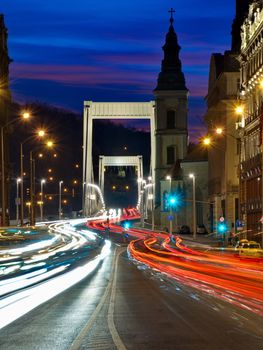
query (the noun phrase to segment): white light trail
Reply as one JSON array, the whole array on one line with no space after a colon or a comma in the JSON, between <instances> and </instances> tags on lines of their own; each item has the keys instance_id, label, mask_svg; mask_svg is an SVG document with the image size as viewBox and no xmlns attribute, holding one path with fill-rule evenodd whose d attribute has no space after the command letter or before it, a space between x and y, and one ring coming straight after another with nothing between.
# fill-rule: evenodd
<instances>
[{"instance_id":1,"label":"white light trail","mask_svg":"<svg viewBox=\"0 0 263 350\"><path fill-rule=\"evenodd\" d=\"M63 292L82 280L95 270L99 263L109 255L111 250L111 245L110 241L105 241L105 244L100 253L96 258L82 266L78 267L59 276L53 278L41 284L6 298L0 302L0 329L11 323L40 305ZM65 267L63 266L53 270L53 273L61 272Z\"/></svg>"}]
</instances>

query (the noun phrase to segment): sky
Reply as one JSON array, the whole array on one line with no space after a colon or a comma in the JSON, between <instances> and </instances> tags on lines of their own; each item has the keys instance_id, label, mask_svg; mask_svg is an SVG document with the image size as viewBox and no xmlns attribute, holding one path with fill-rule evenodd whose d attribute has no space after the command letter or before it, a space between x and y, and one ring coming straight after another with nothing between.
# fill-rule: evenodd
<instances>
[{"instance_id":1,"label":"sky","mask_svg":"<svg viewBox=\"0 0 263 350\"><path fill-rule=\"evenodd\" d=\"M84 100L103 101L148 101L153 99L153 94L163 55L162 48L169 25L168 10L172 7L176 9L174 26L178 36L179 43L182 48L180 55L189 93L189 125L190 137L194 139L206 130L202 119L205 109L204 99L207 89L210 55L214 52L223 52L231 46L231 24L234 16L235 0L150 0L35 0L0 0L0 13L5 14L5 21L9 34L8 42L9 54L13 61L10 67L11 88L14 100L20 102L40 101L82 113ZM131 126L144 129L145 121L137 122Z\"/></svg>"}]
</instances>

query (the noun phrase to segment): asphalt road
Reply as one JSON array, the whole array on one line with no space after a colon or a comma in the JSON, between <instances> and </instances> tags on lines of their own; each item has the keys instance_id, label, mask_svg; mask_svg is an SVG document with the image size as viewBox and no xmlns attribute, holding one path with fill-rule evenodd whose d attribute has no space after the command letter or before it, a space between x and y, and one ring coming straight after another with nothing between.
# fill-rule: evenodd
<instances>
[{"instance_id":1,"label":"asphalt road","mask_svg":"<svg viewBox=\"0 0 263 350\"><path fill-rule=\"evenodd\" d=\"M125 248L118 247L110 256L106 258L97 271L77 285L37 308L0 331L0 349L7 350L17 349L22 350L63 350L90 349L94 350L127 349L141 350L198 349L203 350L262 349L263 339L263 319L259 316L179 284L175 281L159 273L146 268L141 265L136 265L128 259Z\"/></svg>"}]
</instances>

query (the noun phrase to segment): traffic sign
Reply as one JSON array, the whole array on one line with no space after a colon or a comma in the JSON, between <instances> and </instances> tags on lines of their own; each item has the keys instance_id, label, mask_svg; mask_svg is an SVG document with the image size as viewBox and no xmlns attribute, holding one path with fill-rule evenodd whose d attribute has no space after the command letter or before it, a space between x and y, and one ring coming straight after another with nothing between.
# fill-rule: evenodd
<instances>
[{"instance_id":1,"label":"traffic sign","mask_svg":"<svg viewBox=\"0 0 263 350\"><path fill-rule=\"evenodd\" d=\"M168 221L172 221L173 220L173 216L172 215L168 215L170 216L167 216Z\"/></svg>"},{"instance_id":2,"label":"traffic sign","mask_svg":"<svg viewBox=\"0 0 263 350\"><path fill-rule=\"evenodd\" d=\"M222 215L219 219L220 222L224 222L225 220L225 219Z\"/></svg>"}]
</instances>

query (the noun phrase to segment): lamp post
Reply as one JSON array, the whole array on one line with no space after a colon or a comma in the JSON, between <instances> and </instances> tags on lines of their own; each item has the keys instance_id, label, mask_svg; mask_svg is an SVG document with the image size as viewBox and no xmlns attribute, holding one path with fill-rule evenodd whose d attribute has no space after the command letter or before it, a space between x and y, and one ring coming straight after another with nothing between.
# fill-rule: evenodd
<instances>
[{"instance_id":1,"label":"lamp post","mask_svg":"<svg viewBox=\"0 0 263 350\"><path fill-rule=\"evenodd\" d=\"M44 203L43 199L44 201L43 189L44 185L46 182L46 180L45 179L41 179L41 196L40 211L40 219L42 223L43 219L43 207Z\"/></svg>"},{"instance_id":2,"label":"lamp post","mask_svg":"<svg viewBox=\"0 0 263 350\"><path fill-rule=\"evenodd\" d=\"M34 226L35 222L35 159L33 159L33 152L40 147L35 147L34 149L30 151L30 199L31 203L30 218L30 222L31 226ZM52 140L51 142L50 140L46 142L45 145L48 148L52 148L54 144Z\"/></svg>"},{"instance_id":3,"label":"lamp post","mask_svg":"<svg viewBox=\"0 0 263 350\"><path fill-rule=\"evenodd\" d=\"M6 223L6 205L5 201L6 197L5 190L5 156L4 143L5 145L4 138L4 129L17 121L21 119L21 117L18 117L8 122L4 125L1 126L1 174L1 190L2 194L1 198L2 204L2 224L5 225ZM22 114L22 119L26 119L25 120L30 118L30 113L26 112Z\"/></svg>"},{"instance_id":4,"label":"lamp post","mask_svg":"<svg viewBox=\"0 0 263 350\"><path fill-rule=\"evenodd\" d=\"M155 225L154 220L154 184L152 182L152 177L148 177L148 179L150 183L152 190L150 195L149 196L150 200L151 198L151 206L152 222L152 231L154 231L154 223Z\"/></svg>"},{"instance_id":5,"label":"lamp post","mask_svg":"<svg viewBox=\"0 0 263 350\"><path fill-rule=\"evenodd\" d=\"M59 220L61 220L62 211L61 202L61 197L62 187L63 181L59 181Z\"/></svg>"},{"instance_id":6,"label":"lamp post","mask_svg":"<svg viewBox=\"0 0 263 350\"><path fill-rule=\"evenodd\" d=\"M18 226L19 218L19 202L20 204L22 203L18 200L20 199L19 196L19 183L21 183L21 178L17 178L16 181L16 202L15 200L16 208L16 221Z\"/></svg>"},{"instance_id":7,"label":"lamp post","mask_svg":"<svg viewBox=\"0 0 263 350\"><path fill-rule=\"evenodd\" d=\"M86 213L85 212L85 208L84 210L85 205L85 201L86 187L86 182L83 182L82 195L82 214L84 217Z\"/></svg>"},{"instance_id":8,"label":"lamp post","mask_svg":"<svg viewBox=\"0 0 263 350\"><path fill-rule=\"evenodd\" d=\"M37 131L36 135L33 135L29 137L22 142L20 144L20 169L21 187L21 196L20 215L20 223L22 227L24 223L24 160L23 148L24 144L31 140L33 140L36 136L41 138L45 136L46 132L42 129Z\"/></svg>"},{"instance_id":9,"label":"lamp post","mask_svg":"<svg viewBox=\"0 0 263 350\"><path fill-rule=\"evenodd\" d=\"M195 181L195 175L193 174L189 174L189 178L193 179L192 180L193 188L193 239L196 239L196 198Z\"/></svg>"},{"instance_id":10,"label":"lamp post","mask_svg":"<svg viewBox=\"0 0 263 350\"><path fill-rule=\"evenodd\" d=\"M169 200L169 231L170 235L172 235L173 223L172 209L172 205ZM166 180L170 181L169 182L169 198L171 197L172 187L172 181L171 176L166 176Z\"/></svg>"},{"instance_id":11,"label":"lamp post","mask_svg":"<svg viewBox=\"0 0 263 350\"><path fill-rule=\"evenodd\" d=\"M141 213L141 224L143 228L144 226L144 197L143 199L144 195L144 191L142 189L140 192L141 196L141 200L140 205L141 209L140 207L141 211L140 209Z\"/></svg>"}]
</instances>

